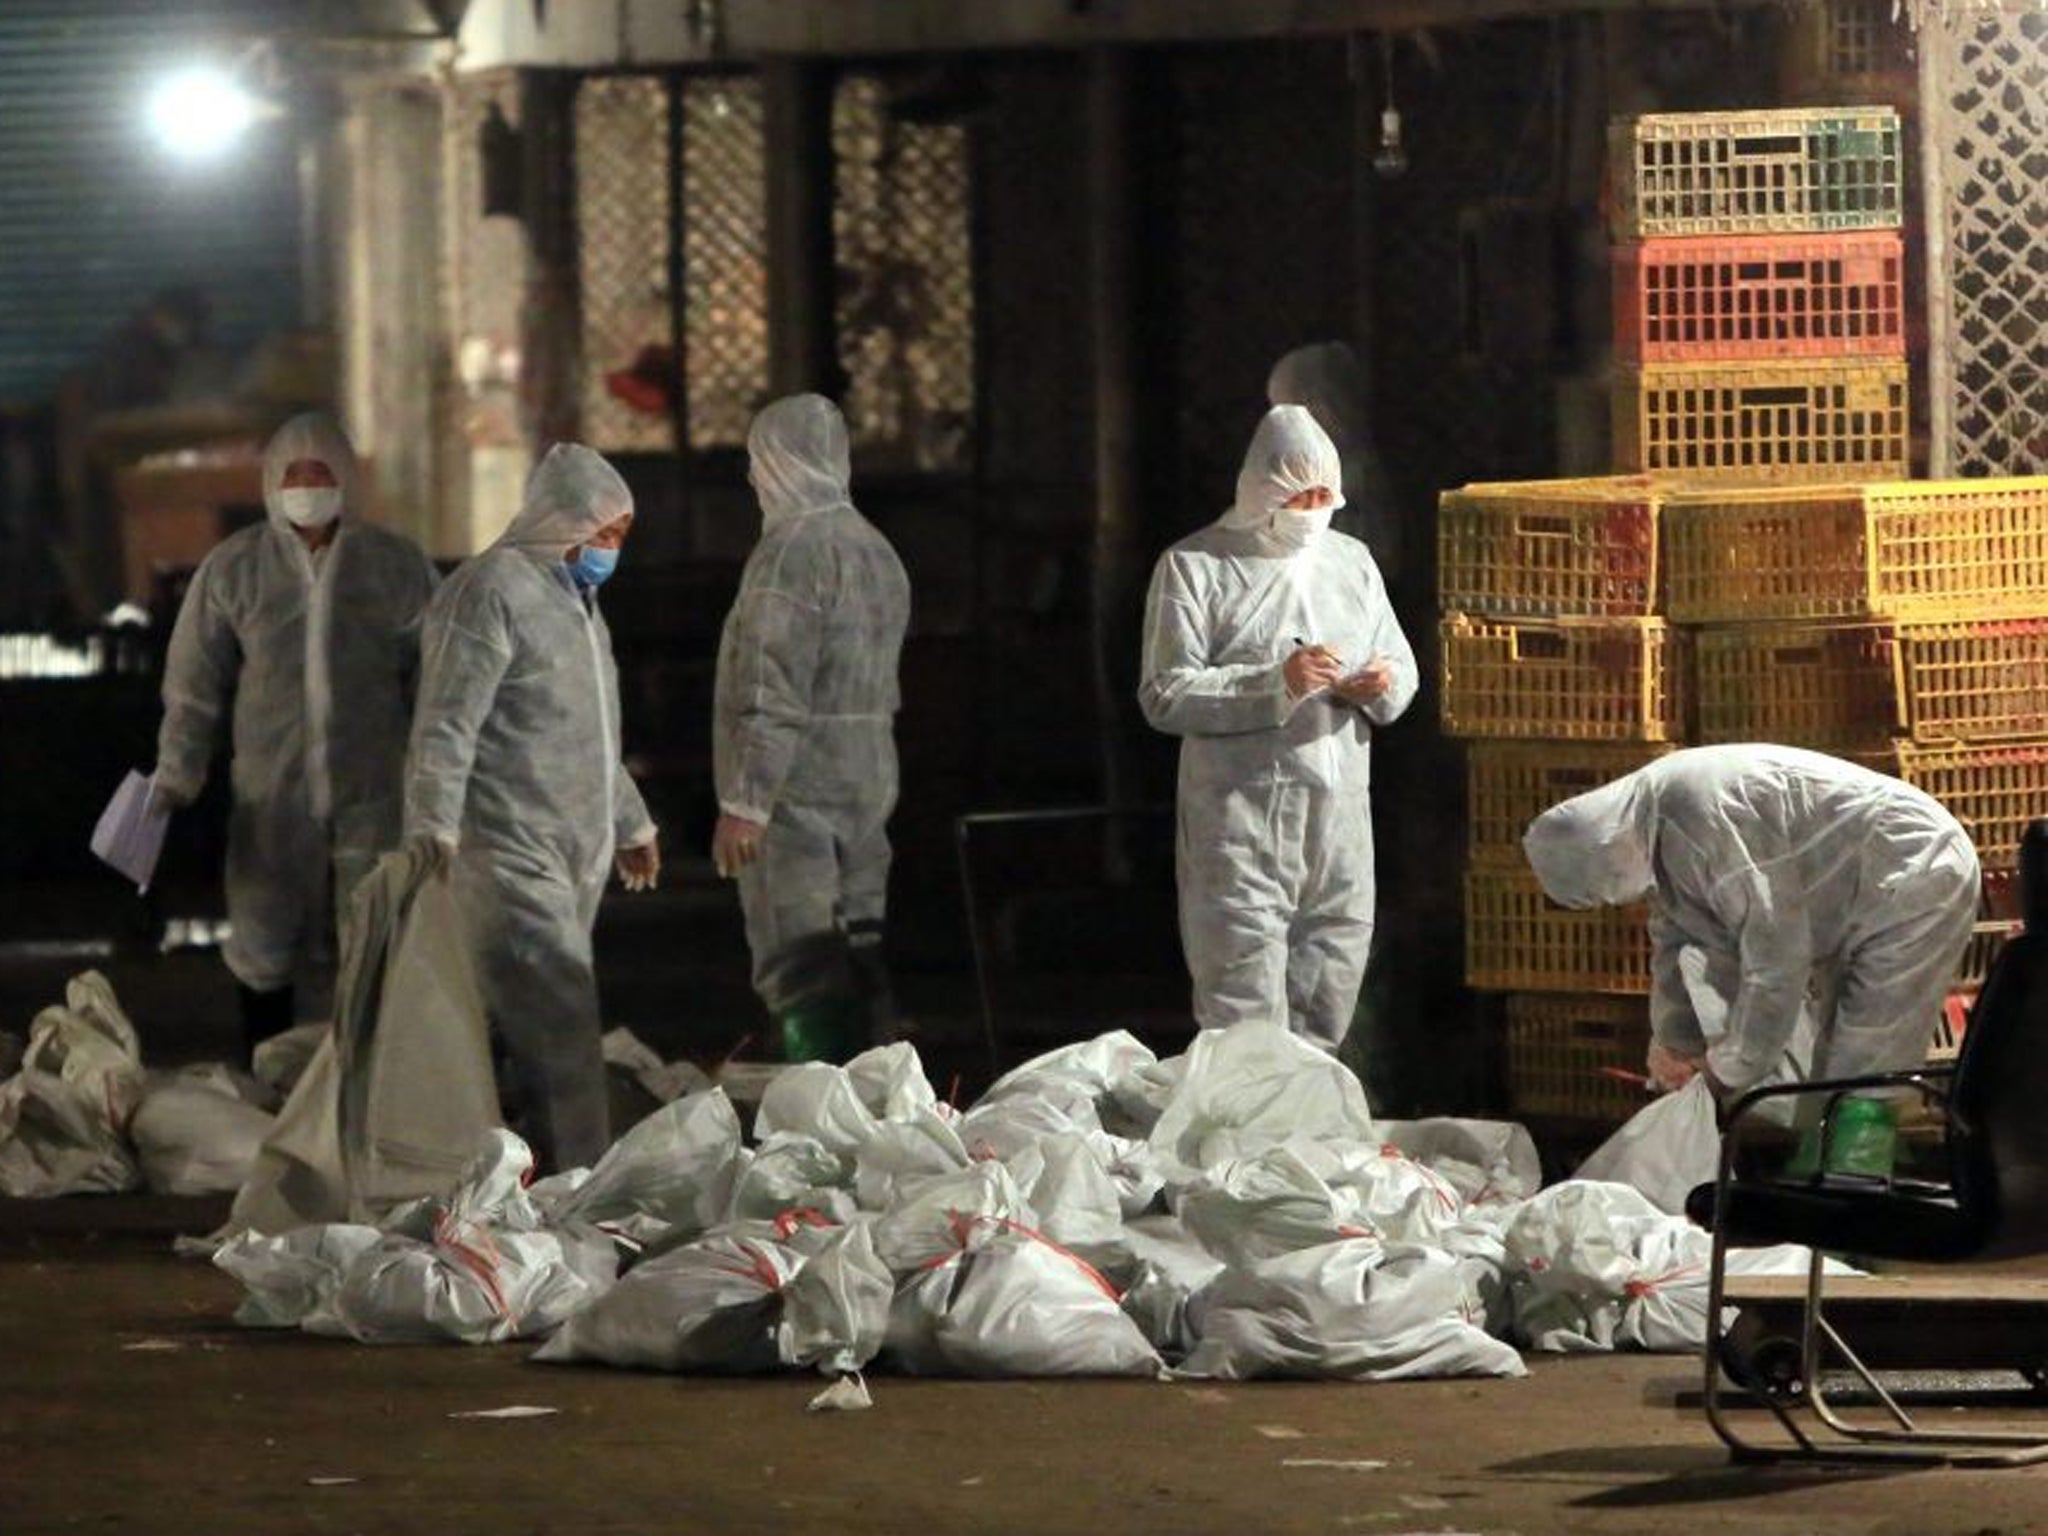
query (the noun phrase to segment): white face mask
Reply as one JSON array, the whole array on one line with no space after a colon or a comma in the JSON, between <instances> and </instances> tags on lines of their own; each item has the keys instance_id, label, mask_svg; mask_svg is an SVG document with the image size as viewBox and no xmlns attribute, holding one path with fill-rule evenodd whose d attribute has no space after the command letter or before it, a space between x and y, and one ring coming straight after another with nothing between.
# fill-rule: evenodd
<instances>
[{"instance_id":1,"label":"white face mask","mask_svg":"<svg viewBox=\"0 0 2048 1536\"><path fill-rule=\"evenodd\" d=\"M1270 547L1290 551L1304 549L1330 527L1335 506L1310 509L1290 509L1283 507L1275 511L1264 538Z\"/></svg>"},{"instance_id":2,"label":"white face mask","mask_svg":"<svg viewBox=\"0 0 2048 1536\"><path fill-rule=\"evenodd\" d=\"M343 502L341 489L334 487L294 487L280 490L277 494L283 515L293 526L301 528L318 528L335 521L341 513Z\"/></svg>"}]
</instances>

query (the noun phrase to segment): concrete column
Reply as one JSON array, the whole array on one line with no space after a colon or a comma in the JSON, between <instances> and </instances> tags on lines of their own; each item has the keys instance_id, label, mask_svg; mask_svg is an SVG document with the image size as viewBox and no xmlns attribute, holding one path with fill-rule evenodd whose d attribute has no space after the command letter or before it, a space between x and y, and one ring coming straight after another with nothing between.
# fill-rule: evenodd
<instances>
[{"instance_id":1,"label":"concrete column","mask_svg":"<svg viewBox=\"0 0 2048 1536\"><path fill-rule=\"evenodd\" d=\"M835 278L832 218L834 164L831 140L831 70L818 64L784 59L767 61L761 73L765 114L770 382L775 395L813 390L837 397L843 386L835 345Z\"/></svg>"}]
</instances>

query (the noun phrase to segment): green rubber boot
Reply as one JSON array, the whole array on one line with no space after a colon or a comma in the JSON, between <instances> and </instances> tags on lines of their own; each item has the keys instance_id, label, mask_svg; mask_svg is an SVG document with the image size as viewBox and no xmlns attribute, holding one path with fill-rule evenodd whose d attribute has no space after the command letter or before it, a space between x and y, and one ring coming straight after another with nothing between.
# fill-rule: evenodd
<instances>
[{"instance_id":1,"label":"green rubber boot","mask_svg":"<svg viewBox=\"0 0 2048 1536\"><path fill-rule=\"evenodd\" d=\"M784 1059L790 1062L821 1061L842 1064L868 1047L871 1017L866 1001L854 995L814 999L782 1013L780 1023Z\"/></svg>"}]
</instances>

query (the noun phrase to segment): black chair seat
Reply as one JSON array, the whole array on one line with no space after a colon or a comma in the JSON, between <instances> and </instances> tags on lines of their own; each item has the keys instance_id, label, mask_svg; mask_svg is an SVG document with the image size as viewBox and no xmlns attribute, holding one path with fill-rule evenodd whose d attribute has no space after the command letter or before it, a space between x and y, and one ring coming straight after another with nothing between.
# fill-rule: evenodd
<instances>
[{"instance_id":1,"label":"black chair seat","mask_svg":"<svg viewBox=\"0 0 2048 1536\"><path fill-rule=\"evenodd\" d=\"M1826 1251L1901 1260L1954 1261L1981 1250L1989 1235L1985 1210L1965 1208L1950 1185L1902 1181L1890 1182L1856 1175L1830 1173L1819 1179L1753 1181L1731 1184L1721 1204L1714 1183L1696 1187L1686 1201L1687 1216L1708 1229L1724 1228L1729 1244L1741 1246L1798 1243Z\"/></svg>"}]
</instances>

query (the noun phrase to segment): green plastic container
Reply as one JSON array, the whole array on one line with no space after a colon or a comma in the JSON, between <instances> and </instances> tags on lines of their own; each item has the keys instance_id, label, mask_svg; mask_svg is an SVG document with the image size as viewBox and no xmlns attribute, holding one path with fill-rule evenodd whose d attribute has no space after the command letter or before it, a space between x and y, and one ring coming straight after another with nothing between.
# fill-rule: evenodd
<instances>
[{"instance_id":1,"label":"green plastic container","mask_svg":"<svg viewBox=\"0 0 2048 1536\"><path fill-rule=\"evenodd\" d=\"M1882 1178L1890 1177L1894 1168L1897 1139L1896 1113L1888 1101L1871 1098L1848 1098L1835 1111L1827 1161L1827 1172ZM1818 1160L1820 1125L1808 1127L1786 1172L1795 1177L1812 1176Z\"/></svg>"}]
</instances>

